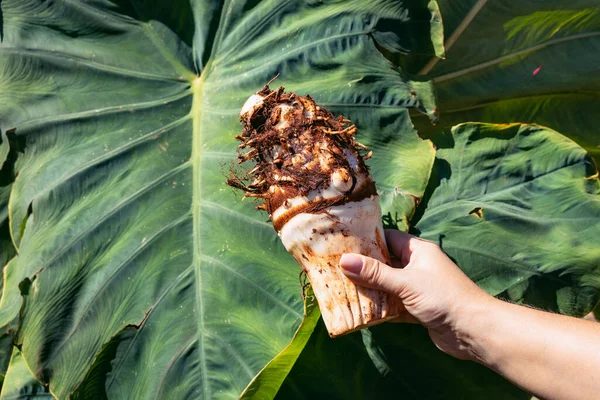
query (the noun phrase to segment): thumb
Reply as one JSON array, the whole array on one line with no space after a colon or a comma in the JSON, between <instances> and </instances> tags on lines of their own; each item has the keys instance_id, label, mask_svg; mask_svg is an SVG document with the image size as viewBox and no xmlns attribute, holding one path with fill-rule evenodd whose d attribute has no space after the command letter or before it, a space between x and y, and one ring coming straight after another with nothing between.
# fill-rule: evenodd
<instances>
[{"instance_id":1,"label":"thumb","mask_svg":"<svg viewBox=\"0 0 600 400\"><path fill-rule=\"evenodd\" d=\"M357 254L350 254L343 254L340 260L340 266L345 275L358 285L387 292L395 293L399 293L405 284L401 269L393 268L375 259Z\"/></svg>"}]
</instances>

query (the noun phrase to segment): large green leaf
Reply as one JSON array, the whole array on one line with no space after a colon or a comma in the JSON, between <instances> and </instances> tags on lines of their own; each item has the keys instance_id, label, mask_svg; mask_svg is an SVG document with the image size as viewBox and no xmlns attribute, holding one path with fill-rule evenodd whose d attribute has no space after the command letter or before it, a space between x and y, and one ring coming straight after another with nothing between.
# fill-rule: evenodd
<instances>
[{"instance_id":1,"label":"large green leaf","mask_svg":"<svg viewBox=\"0 0 600 400\"><path fill-rule=\"evenodd\" d=\"M477 121L495 123L521 122L541 124L553 128L576 141L594 156L598 165L600 158L600 135L597 130L598 120L597 112L600 108L600 75L597 68L600 63L600 8L597 0L579 0L569 1L553 0L535 1L501 0L490 1L482 0L446 1L440 2L446 35L447 57L443 62L434 60L424 71L434 80L440 113L440 127L435 127L416 115L415 122L420 134L432 137L439 132L448 131L451 126L467 121Z\"/></svg>"},{"instance_id":2,"label":"large green leaf","mask_svg":"<svg viewBox=\"0 0 600 400\"><path fill-rule=\"evenodd\" d=\"M552 130L539 126L515 124L502 125L480 124L462 124L452 130L453 147L439 149L436 156L435 174L430 186L432 192L422 205L414 221L421 237L437 242L477 284L493 295L500 295L513 301L581 317L590 312L600 297L600 184L594 163L585 150L572 141Z\"/></svg>"},{"instance_id":3,"label":"large green leaf","mask_svg":"<svg viewBox=\"0 0 600 400\"><path fill-rule=\"evenodd\" d=\"M191 1L112 0L76 1L3 0L0 60L0 129L14 128L26 147L16 164L18 175L11 190L9 213L11 233L20 253L5 269L5 286L0 306L0 326L21 315L17 338L25 363L56 397L65 398L79 388L78 397L94 389L94 396L114 398L236 398L255 374L286 346L302 318L297 266L280 244L269 222L224 186L224 164L233 158L239 126L236 114L247 97L280 72L279 83L302 94L310 93L318 102L357 121L361 140L375 150L372 167L386 213L403 228L424 190L433 160L433 147L416 136L405 108L414 107L433 116L433 99L429 83L410 81L380 54L411 54L434 30L426 2L385 0L371 1Z\"/></svg>"}]
</instances>

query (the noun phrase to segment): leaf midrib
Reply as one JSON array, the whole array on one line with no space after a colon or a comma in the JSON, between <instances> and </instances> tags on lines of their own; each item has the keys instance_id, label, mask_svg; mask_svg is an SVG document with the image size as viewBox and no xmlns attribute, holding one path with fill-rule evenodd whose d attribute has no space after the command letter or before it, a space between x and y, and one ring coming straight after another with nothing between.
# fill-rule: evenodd
<instances>
[{"instance_id":1,"label":"leaf midrib","mask_svg":"<svg viewBox=\"0 0 600 400\"><path fill-rule=\"evenodd\" d=\"M525 101L530 101L535 102L544 100L548 98L573 97L577 98L580 97L591 97L595 99L600 97L600 90L578 90L580 91L551 92L538 94L524 95L502 98L484 102L476 102L478 103L458 108L448 108L443 112L446 114L466 112L480 109L502 103ZM423 114L411 111L410 115L411 119L420 118L426 118L427 116ZM452 107L452 102L448 102L448 106Z\"/></svg>"},{"instance_id":2,"label":"leaf midrib","mask_svg":"<svg viewBox=\"0 0 600 400\"><path fill-rule=\"evenodd\" d=\"M192 81L192 89L193 97L192 106L190 111L192 119L192 155L191 160L193 168L192 178L193 180L192 204L193 226L193 266L196 284L195 287L197 310L198 308L197 330L199 357L202 380L202 392L204 398L210 398L210 392L208 384L206 355L205 353L203 337L205 331L204 318L204 304L202 294L202 277L201 264L202 244L201 240L202 232L201 215L202 173L201 169L202 121L202 107L204 100L204 82L207 71L210 71L210 65L209 64L203 73Z\"/></svg>"},{"instance_id":3,"label":"leaf midrib","mask_svg":"<svg viewBox=\"0 0 600 400\"><path fill-rule=\"evenodd\" d=\"M587 32L585 33L571 35L560 38L549 40L521 50L497 57L482 63L442 75L437 76L432 79L433 83L438 83L456 78L472 72L487 68L501 63L512 58L518 57L523 55L541 50L547 47L557 45L566 42L600 36L600 32Z\"/></svg>"},{"instance_id":4,"label":"leaf midrib","mask_svg":"<svg viewBox=\"0 0 600 400\"><path fill-rule=\"evenodd\" d=\"M466 14L464 18L447 40L444 41L444 44L446 55L450 48L454 44L475 18L481 10L486 4L488 0L478 0L473 6L470 11ZM418 73L418 75L425 75L429 73L439 61L441 59L435 55Z\"/></svg>"}]
</instances>

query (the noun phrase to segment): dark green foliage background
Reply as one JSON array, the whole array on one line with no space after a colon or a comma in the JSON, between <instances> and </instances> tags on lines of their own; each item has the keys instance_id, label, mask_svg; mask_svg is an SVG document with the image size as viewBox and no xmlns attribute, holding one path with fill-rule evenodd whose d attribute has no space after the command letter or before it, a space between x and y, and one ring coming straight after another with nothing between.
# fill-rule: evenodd
<instances>
[{"instance_id":1,"label":"dark green foliage background","mask_svg":"<svg viewBox=\"0 0 600 400\"><path fill-rule=\"evenodd\" d=\"M5 266L0 311L0 368L3 377L2 398L143 398L237 398L257 373L285 348L253 383L245 398L272 398L283 383L277 398L528 398L525 394L481 366L448 358L432 345L422 327L388 324L333 340L328 338L313 308L291 345L293 335L303 318L297 267L265 218L224 186L224 165L235 156L238 111L248 96L280 72L277 83L301 94L309 93L322 105L351 118L361 130L359 140L373 148L372 166L386 222L439 243L470 277L493 295L578 316L590 311L598 299L600 206L597 172L592 157L598 157L597 111L600 107L600 12L595 1L465 1L217 0L1 0L0 5L0 265ZM474 120L492 123L525 122L550 126L579 144L552 130L530 125L457 124ZM471 212L480 207L482 219Z\"/></svg>"}]
</instances>

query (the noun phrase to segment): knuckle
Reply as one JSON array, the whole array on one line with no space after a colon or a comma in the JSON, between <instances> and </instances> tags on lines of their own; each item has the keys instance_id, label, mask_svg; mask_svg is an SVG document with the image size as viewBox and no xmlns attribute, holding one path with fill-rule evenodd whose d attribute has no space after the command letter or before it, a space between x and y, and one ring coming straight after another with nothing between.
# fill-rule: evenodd
<instances>
[{"instance_id":1,"label":"knuckle","mask_svg":"<svg viewBox=\"0 0 600 400\"><path fill-rule=\"evenodd\" d=\"M364 263L365 266L364 271L364 279L368 282L373 283L378 283L381 277L381 269L378 261L369 258L365 258Z\"/></svg>"},{"instance_id":2,"label":"knuckle","mask_svg":"<svg viewBox=\"0 0 600 400\"><path fill-rule=\"evenodd\" d=\"M430 241L422 239L421 240L423 246L428 248L433 251L437 251L441 250L440 246L437 243Z\"/></svg>"}]
</instances>

